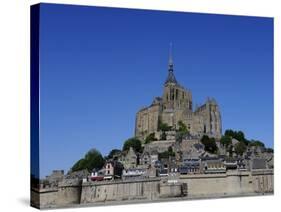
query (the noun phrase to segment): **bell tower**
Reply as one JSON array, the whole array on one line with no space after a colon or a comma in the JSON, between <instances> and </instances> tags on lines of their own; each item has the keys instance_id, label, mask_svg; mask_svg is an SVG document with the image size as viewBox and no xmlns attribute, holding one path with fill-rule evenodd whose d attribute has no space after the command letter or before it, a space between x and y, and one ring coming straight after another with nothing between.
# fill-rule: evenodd
<instances>
[{"instance_id":1,"label":"bell tower","mask_svg":"<svg viewBox=\"0 0 281 212\"><path fill-rule=\"evenodd\" d=\"M163 108L164 110L169 109L167 110L182 109L187 108L187 109L192 111L192 101L191 92L187 90L177 82L176 78L174 74L174 65L172 53L172 43L170 43L169 55L168 66L168 75L164 84L163 103Z\"/></svg>"}]
</instances>

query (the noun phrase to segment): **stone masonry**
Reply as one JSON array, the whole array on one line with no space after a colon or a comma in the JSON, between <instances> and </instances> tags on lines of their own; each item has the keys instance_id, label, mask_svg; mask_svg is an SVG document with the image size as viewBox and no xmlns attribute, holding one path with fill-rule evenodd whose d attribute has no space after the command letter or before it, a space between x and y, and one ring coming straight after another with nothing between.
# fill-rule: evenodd
<instances>
[{"instance_id":1,"label":"stone masonry","mask_svg":"<svg viewBox=\"0 0 281 212\"><path fill-rule=\"evenodd\" d=\"M151 105L138 111L136 115L135 136L141 139L143 139L151 133L157 133L159 130L159 122L165 123L169 126L175 129L178 129L178 122L181 121L186 125L191 135L196 136L201 136L205 134L217 138L221 138L222 127L220 109L214 98L208 98L206 102L202 105L193 109L192 92L185 88L178 83L174 74L174 66L171 54L170 54L168 68L168 76L164 84L164 89L162 97L155 97Z\"/></svg>"}]
</instances>

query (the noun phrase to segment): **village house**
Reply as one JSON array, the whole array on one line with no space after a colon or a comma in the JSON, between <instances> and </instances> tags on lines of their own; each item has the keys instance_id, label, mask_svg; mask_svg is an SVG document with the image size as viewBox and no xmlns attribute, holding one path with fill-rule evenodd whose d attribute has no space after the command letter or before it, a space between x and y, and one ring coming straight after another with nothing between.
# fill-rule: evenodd
<instances>
[{"instance_id":1,"label":"village house","mask_svg":"<svg viewBox=\"0 0 281 212\"><path fill-rule=\"evenodd\" d=\"M141 167L146 168L151 167L149 166L154 166L155 163L158 159L158 152L154 150L155 151L151 151L151 153L150 153L146 151L145 151L140 155L139 164Z\"/></svg>"},{"instance_id":2,"label":"village house","mask_svg":"<svg viewBox=\"0 0 281 212\"><path fill-rule=\"evenodd\" d=\"M237 164L237 160L233 158L229 158L225 159L224 163L226 170L232 170L237 169L238 165Z\"/></svg>"},{"instance_id":3,"label":"village house","mask_svg":"<svg viewBox=\"0 0 281 212\"><path fill-rule=\"evenodd\" d=\"M92 174L91 172L90 179L93 181L100 181L104 179L105 173L105 169L97 170L98 169L93 169Z\"/></svg>"},{"instance_id":4,"label":"village house","mask_svg":"<svg viewBox=\"0 0 281 212\"><path fill-rule=\"evenodd\" d=\"M138 157L133 148L131 146L128 151L122 154L121 155L119 159L119 163L120 161L123 165L125 169L135 168L137 167Z\"/></svg>"},{"instance_id":5,"label":"village house","mask_svg":"<svg viewBox=\"0 0 281 212\"><path fill-rule=\"evenodd\" d=\"M117 179L121 178L122 174L123 167L122 163L119 162L115 160L111 160L106 162L103 168L104 170L104 180L110 180L114 179L118 178Z\"/></svg>"},{"instance_id":6,"label":"village house","mask_svg":"<svg viewBox=\"0 0 281 212\"><path fill-rule=\"evenodd\" d=\"M158 152L156 151L151 151L150 156L150 162L151 166L154 166L155 162L158 161Z\"/></svg>"},{"instance_id":7,"label":"village house","mask_svg":"<svg viewBox=\"0 0 281 212\"><path fill-rule=\"evenodd\" d=\"M184 161L182 165L180 165L179 170L180 174L196 174L200 173L201 169L200 168L200 164L201 164L199 159L188 159L184 160Z\"/></svg>"},{"instance_id":8,"label":"village house","mask_svg":"<svg viewBox=\"0 0 281 212\"><path fill-rule=\"evenodd\" d=\"M143 152L140 157L139 163L142 167L146 167L147 168L150 164L151 166L150 154L147 152Z\"/></svg>"},{"instance_id":9,"label":"village house","mask_svg":"<svg viewBox=\"0 0 281 212\"><path fill-rule=\"evenodd\" d=\"M204 160L202 163L202 164L204 171L205 174L213 174L222 173L226 173L226 168L222 160L216 159L207 159L209 160Z\"/></svg>"},{"instance_id":10,"label":"village house","mask_svg":"<svg viewBox=\"0 0 281 212\"><path fill-rule=\"evenodd\" d=\"M266 169L267 167L266 159L262 158L254 158L252 161L252 167L250 168L255 169Z\"/></svg>"},{"instance_id":11,"label":"village house","mask_svg":"<svg viewBox=\"0 0 281 212\"><path fill-rule=\"evenodd\" d=\"M146 173L146 169L144 168L132 168L128 169L123 169L122 175L122 179L138 178L142 178L145 177Z\"/></svg>"}]
</instances>

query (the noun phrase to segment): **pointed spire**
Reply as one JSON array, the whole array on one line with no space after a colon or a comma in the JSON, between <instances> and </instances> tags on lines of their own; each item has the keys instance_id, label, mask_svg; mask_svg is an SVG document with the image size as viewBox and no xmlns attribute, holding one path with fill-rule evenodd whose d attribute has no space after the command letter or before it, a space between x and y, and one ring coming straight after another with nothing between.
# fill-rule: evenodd
<instances>
[{"instance_id":1,"label":"pointed spire","mask_svg":"<svg viewBox=\"0 0 281 212\"><path fill-rule=\"evenodd\" d=\"M168 69L169 71L173 71L173 65L172 50L172 43L170 42L169 57Z\"/></svg>"},{"instance_id":2,"label":"pointed spire","mask_svg":"<svg viewBox=\"0 0 281 212\"><path fill-rule=\"evenodd\" d=\"M174 72L174 67L172 55L172 43L170 43L169 55L168 70L168 76L165 82L165 84L169 83L173 83L177 84L177 81L174 75L173 70Z\"/></svg>"}]
</instances>

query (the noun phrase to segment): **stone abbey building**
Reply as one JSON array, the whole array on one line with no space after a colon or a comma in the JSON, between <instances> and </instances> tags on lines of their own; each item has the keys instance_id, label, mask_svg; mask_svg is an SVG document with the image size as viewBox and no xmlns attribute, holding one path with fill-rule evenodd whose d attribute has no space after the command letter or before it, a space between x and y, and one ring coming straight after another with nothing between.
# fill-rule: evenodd
<instances>
[{"instance_id":1,"label":"stone abbey building","mask_svg":"<svg viewBox=\"0 0 281 212\"><path fill-rule=\"evenodd\" d=\"M143 139L151 133L157 133L159 130L159 123L165 123L174 129L178 129L178 124L180 120L186 125L191 135L194 136L199 137L205 134L220 139L222 130L221 116L218 104L216 103L215 99L208 98L204 104L194 109L193 108L192 94L191 91L186 89L178 83L174 74L174 65L170 48L168 67L168 76L165 82L162 97L155 97L151 105L138 111L136 115L135 136L139 138Z\"/></svg>"}]
</instances>

